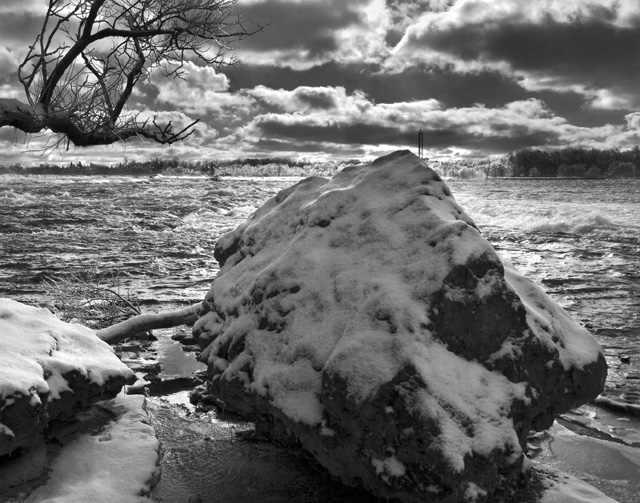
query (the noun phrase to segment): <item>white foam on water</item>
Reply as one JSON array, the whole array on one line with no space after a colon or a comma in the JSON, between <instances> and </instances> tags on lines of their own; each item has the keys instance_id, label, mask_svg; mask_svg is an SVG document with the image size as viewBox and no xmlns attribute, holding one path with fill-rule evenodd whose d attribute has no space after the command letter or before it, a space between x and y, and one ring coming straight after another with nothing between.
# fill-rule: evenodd
<instances>
[{"instance_id":1,"label":"white foam on water","mask_svg":"<svg viewBox=\"0 0 640 503\"><path fill-rule=\"evenodd\" d=\"M614 229L618 226L611 222L609 218L596 213L578 216L570 215L566 219L561 216L552 219L547 222L535 224L529 227L531 231L564 232L579 234L583 234L588 233L596 229Z\"/></svg>"}]
</instances>

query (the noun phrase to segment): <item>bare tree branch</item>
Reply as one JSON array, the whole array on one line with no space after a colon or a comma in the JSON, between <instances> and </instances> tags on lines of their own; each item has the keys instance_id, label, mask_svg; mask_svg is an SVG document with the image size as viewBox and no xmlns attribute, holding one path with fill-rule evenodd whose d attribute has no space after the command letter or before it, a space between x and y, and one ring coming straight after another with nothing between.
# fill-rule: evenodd
<instances>
[{"instance_id":1,"label":"bare tree branch","mask_svg":"<svg viewBox=\"0 0 640 503\"><path fill-rule=\"evenodd\" d=\"M261 30L261 26L243 21L237 10L238 0L50 0L42 27L19 69L19 78L24 88L26 102L0 98L0 126L11 126L28 133L47 131L61 135L69 142L81 146L108 144L137 137L165 144L183 140L193 133L197 120L179 131L174 131L172 123L162 125L153 120L141 120L140 111L128 110L127 105L137 84L151 84L151 73L158 72L166 78L181 78L186 60L218 69L238 62L232 53L233 43Z\"/></svg>"}]
</instances>

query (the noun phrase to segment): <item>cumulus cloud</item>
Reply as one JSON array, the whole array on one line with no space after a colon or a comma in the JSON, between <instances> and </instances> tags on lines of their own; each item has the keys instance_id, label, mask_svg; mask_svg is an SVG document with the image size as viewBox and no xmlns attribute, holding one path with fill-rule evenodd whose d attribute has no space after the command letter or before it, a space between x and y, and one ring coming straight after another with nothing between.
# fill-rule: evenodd
<instances>
[{"instance_id":1,"label":"cumulus cloud","mask_svg":"<svg viewBox=\"0 0 640 503\"><path fill-rule=\"evenodd\" d=\"M246 92L260 102L277 109L281 112L298 115L308 117L327 114L335 117L336 113L347 116L353 113L361 113L371 107L371 102L360 90L348 96L344 87L317 87L303 86L290 91L282 89L272 89L262 86L258 86Z\"/></svg>"},{"instance_id":2,"label":"cumulus cloud","mask_svg":"<svg viewBox=\"0 0 640 503\"><path fill-rule=\"evenodd\" d=\"M0 14L10 14L15 13L19 14L28 13L36 13L42 15L46 14L47 3L40 0L4 0L0 5Z\"/></svg>"},{"instance_id":3,"label":"cumulus cloud","mask_svg":"<svg viewBox=\"0 0 640 503\"><path fill-rule=\"evenodd\" d=\"M11 78L17 71L19 64L20 64L14 52L10 50L5 47L0 47L0 68L3 70L0 74L0 83L4 82L8 82ZM2 95L4 96L4 92Z\"/></svg>"},{"instance_id":4,"label":"cumulus cloud","mask_svg":"<svg viewBox=\"0 0 640 503\"><path fill-rule=\"evenodd\" d=\"M238 43L239 66L216 71L185 61L182 79L165 79L155 70L150 81L155 88L143 87L132 95L132 108L153 110L161 120L172 120L176 127L200 118L196 131L175 151L184 157L217 150L224 155L267 155L271 152L348 155L376 154L414 146L417 129L422 129L429 149L468 156L504 152L517 149L574 146L612 148L636 145L640 135L640 94L636 86L640 78L640 2L634 0L312 0L243 0L240 5L245 19L253 19L266 26L264 30ZM0 8L0 96L21 98L15 68L38 31L45 2L41 0L4 0ZM139 147L146 152L156 146Z\"/></svg>"},{"instance_id":5,"label":"cumulus cloud","mask_svg":"<svg viewBox=\"0 0 640 503\"><path fill-rule=\"evenodd\" d=\"M345 65L380 64L385 72L400 72L418 66L446 68L456 73L494 72L523 83L524 91L546 90L579 92L595 108L619 106L635 107L639 105L633 97L638 74L637 65L628 63L640 57L640 4L635 0L453 0L358 0L354 2L309 0L263 0L244 3L246 16L269 23L263 32L241 43L239 54L245 63L303 70L334 62ZM616 82L623 93L609 92L618 96L618 100L604 99L604 95Z\"/></svg>"},{"instance_id":6,"label":"cumulus cloud","mask_svg":"<svg viewBox=\"0 0 640 503\"><path fill-rule=\"evenodd\" d=\"M290 91L281 89L276 90L259 86L247 93L259 101L277 110L256 117L253 123L262 124L274 122L289 126L341 127L356 124L362 125L367 124L372 126L413 127L428 114L442 111L441 104L435 99L409 102L383 103L377 104L361 91L357 90L349 94L344 87L300 87Z\"/></svg>"},{"instance_id":7,"label":"cumulus cloud","mask_svg":"<svg viewBox=\"0 0 640 503\"><path fill-rule=\"evenodd\" d=\"M25 6L8 6L3 3L0 9L0 25L1 43L6 47L10 47L15 50L22 48L25 53L30 45L34 42L36 37L39 33L44 19L45 10L39 9L32 9L30 4L25 2ZM45 2L39 2L41 6Z\"/></svg>"},{"instance_id":8,"label":"cumulus cloud","mask_svg":"<svg viewBox=\"0 0 640 503\"><path fill-rule=\"evenodd\" d=\"M562 117L556 116L541 100L533 99L514 101L503 106L490 108L480 104L468 107L448 108L436 100L388 103L376 103L359 90L350 94L341 87L308 88L304 87L289 91L257 87L250 94L259 102L272 107L270 112L258 115L243 130L243 138L248 141L268 138L282 142L291 142L308 147L314 144L350 145L363 148L367 145L383 145L399 147L413 147L418 129L424 132L425 147L443 149L454 146L492 153L529 147L540 147L546 145L607 145L615 138L622 139L623 129L608 125L592 128L571 125Z\"/></svg>"},{"instance_id":9,"label":"cumulus cloud","mask_svg":"<svg viewBox=\"0 0 640 503\"><path fill-rule=\"evenodd\" d=\"M640 112L633 112L635 113L628 114L625 116L625 120L627 125L629 129L633 130L637 130L640 131Z\"/></svg>"},{"instance_id":10,"label":"cumulus cloud","mask_svg":"<svg viewBox=\"0 0 640 503\"><path fill-rule=\"evenodd\" d=\"M165 103L190 114L203 116L211 112L223 113L225 109L232 108L235 113L251 104L251 100L245 96L228 92L229 80L224 74L218 73L211 67L200 67L191 62L185 62L181 70L181 78L166 78L159 69L154 71L151 77L151 82L157 89L156 100L161 103Z\"/></svg>"},{"instance_id":11,"label":"cumulus cloud","mask_svg":"<svg viewBox=\"0 0 640 503\"><path fill-rule=\"evenodd\" d=\"M450 65L460 71L476 71L482 67L505 73L522 80L528 90L547 88L562 92L568 88L580 91L594 107L620 106L638 107L640 103L633 97L640 70L637 65L628 63L640 59L640 3L627 0L542 0L535 2L524 0L458 0L447 10L425 13L414 23L409 25L386 65L396 69L419 63ZM623 88L616 101L602 98L614 85Z\"/></svg>"},{"instance_id":12,"label":"cumulus cloud","mask_svg":"<svg viewBox=\"0 0 640 503\"><path fill-rule=\"evenodd\" d=\"M142 120L154 121L160 125L167 126L170 122L175 133L191 125L195 122L194 118L182 112L176 111L155 111L146 109L142 111L139 117ZM184 142L186 145L197 146L209 141L213 140L218 136L218 132L204 121L199 121L193 128L193 132Z\"/></svg>"},{"instance_id":13,"label":"cumulus cloud","mask_svg":"<svg viewBox=\"0 0 640 503\"><path fill-rule=\"evenodd\" d=\"M264 32L248 38L238 44L240 57L244 62L264 65L287 66L299 69L312 67L329 61L346 62L379 61L388 51L385 38L389 23L388 12L384 0L355 0L347 2L340 0L269 0L243 4L244 17L257 20L266 25Z\"/></svg>"}]
</instances>

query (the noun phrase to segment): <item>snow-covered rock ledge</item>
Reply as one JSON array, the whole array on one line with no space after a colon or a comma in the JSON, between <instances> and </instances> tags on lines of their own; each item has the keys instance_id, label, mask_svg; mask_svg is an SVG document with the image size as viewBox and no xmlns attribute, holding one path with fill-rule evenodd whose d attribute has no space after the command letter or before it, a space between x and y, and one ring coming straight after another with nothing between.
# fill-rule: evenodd
<instances>
[{"instance_id":1,"label":"snow-covered rock ledge","mask_svg":"<svg viewBox=\"0 0 640 503\"><path fill-rule=\"evenodd\" d=\"M407 501L493 501L506 496L522 473L526 436L531 429L547 429L555 416L597 396L603 388L607 367L596 341L538 288L501 261L434 171L409 151L400 151L363 166L349 167L331 179L309 178L269 199L246 223L220 238L214 254L222 267L205 299L205 312L193 328L212 378L206 392L227 409L243 414L274 435L293 437L332 473L347 484L362 485L377 495Z\"/></svg>"},{"instance_id":2,"label":"snow-covered rock ledge","mask_svg":"<svg viewBox=\"0 0 640 503\"><path fill-rule=\"evenodd\" d=\"M88 414L94 411L104 411L113 418L102 426L99 433L85 432L77 436L61 450L55 458L50 461L49 474L45 484L36 488L29 494L23 503L151 503L155 501L150 496L152 487L159 477L159 444L144 407L145 398L141 396L126 396L122 394L112 400L97 403Z\"/></svg>"},{"instance_id":3,"label":"snow-covered rock ledge","mask_svg":"<svg viewBox=\"0 0 640 503\"><path fill-rule=\"evenodd\" d=\"M135 374L118 359L110 346L98 338L92 330L83 326L64 323L46 309L27 306L9 299L0 299L0 455L5 455L19 448L27 448L42 440L43 432L52 421L71 418L79 410L87 409L97 401L115 397L125 384L135 382Z\"/></svg>"}]
</instances>

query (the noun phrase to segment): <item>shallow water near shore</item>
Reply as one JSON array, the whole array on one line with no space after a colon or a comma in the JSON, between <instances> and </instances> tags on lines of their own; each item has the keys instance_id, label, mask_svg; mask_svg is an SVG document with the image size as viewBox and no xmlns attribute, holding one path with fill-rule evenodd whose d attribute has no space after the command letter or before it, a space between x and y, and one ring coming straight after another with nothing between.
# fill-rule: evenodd
<instances>
[{"instance_id":1,"label":"shallow water near shore","mask_svg":"<svg viewBox=\"0 0 640 503\"><path fill-rule=\"evenodd\" d=\"M343 486L335 481L315 464L304 452L276 445L255 434L253 425L234 416L215 411L197 413L183 403L187 391L164 398L149 398L147 409L152 419L152 423L162 443L162 476L152 495L160 501L174 503L187 503L189 496L198 496L203 503L231 502L244 503L321 503L330 501L337 503L375 503L377 499L361 491Z\"/></svg>"},{"instance_id":2,"label":"shallow water near shore","mask_svg":"<svg viewBox=\"0 0 640 503\"><path fill-rule=\"evenodd\" d=\"M218 269L212 253L217 238L246 219L265 200L297 180L276 178L209 180L203 177L169 177L154 179L123 177L0 177L0 295L23 301L47 301L46 279L106 275L116 279L122 292L130 290L142 299L144 311L161 311L201 301ZM448 181L455 198L501 255L539 284L579 322L589 328L603 347L610 369L605 393L624 404L640 405L640 181L524 180ZM155 493L168 502L186 502L189 495L199 493L204 501L341 501L320 491L312 495L302 492L311 479L309 472L297 471L299 458L265 442L247 440L252 428L246 422L190 413L181 394L151 398L150 411L165 445L164 476ZM568 417L570 430L559 424L550 431L536 458L540 462L573 473L621 502L637 502L639 423L636 417L587 405ZM171 331L159 331L155 348L166 379L189 376L201 366L171 338ZM264 479L249 481L247 472L263 470ZM203 487L192 485L203 479Z\"/></svg>"}]
</instances>

